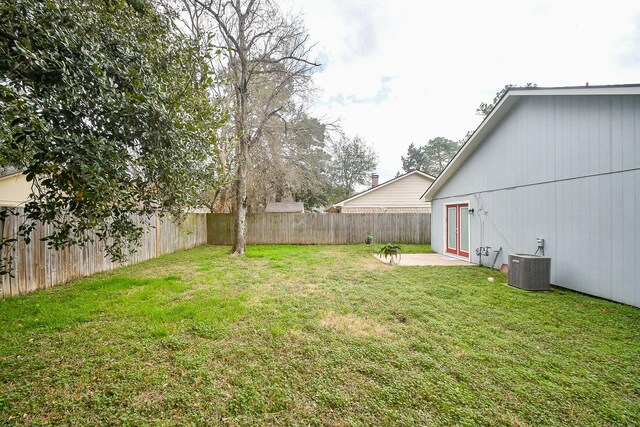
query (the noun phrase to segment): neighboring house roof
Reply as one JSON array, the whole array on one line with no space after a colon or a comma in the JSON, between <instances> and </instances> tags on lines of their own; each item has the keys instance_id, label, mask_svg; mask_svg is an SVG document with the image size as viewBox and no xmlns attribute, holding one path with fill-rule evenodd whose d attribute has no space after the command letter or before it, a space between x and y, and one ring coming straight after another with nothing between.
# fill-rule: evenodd
<instances>
[{"instance_id":1,"label":"neighboring house roof","mask_svg":"<svg viewBox=\"0 0 640 427\"><path fill-rule=\"evenodd\" d=\"M304 202L271 202L266 204L265 213L304 213Z\"/></svg>"},{"instance_id":2,"label":"neighboring house roof","mask_svg":"<svg viewBox=\"0 0 640 427\"><path fill-rule=\"evenodd\" d=\"M10 166L7 167L0 167L0 178L2 178L20 173L22 172L20 170Z\"/></svg>"},{"instance_id":3,"label":"neighboring house roof","mask_svg":"<svg viewBox=\"0 0 640 427\"><path fill-rule=\"evenodd\" d=\"M407 177L416 174L422 176L431 180L435 180L436 178L432 176L422 172L416 170L394 178L390 180L376 186L370 188L351 197L334 204L334 206L344 206L344 204L351 201L382 188Z\"/></svg>"},{"instance_id":4,"label":"neighboring house roof","mask_svg":"<svg viewBox=\"0 0 640 427\"><path fill-rule=\"evenodd\" d=\"M433 198L451 176L455 173L496 126L522 97L529 96L572 96L595 95L640 95L640 84L629 84L625 85L589 86L567 87L515 87L508 89L491 111L447 165L434 182L430 185L420 199L431 202Z\"/></svg>"}]
</instances>

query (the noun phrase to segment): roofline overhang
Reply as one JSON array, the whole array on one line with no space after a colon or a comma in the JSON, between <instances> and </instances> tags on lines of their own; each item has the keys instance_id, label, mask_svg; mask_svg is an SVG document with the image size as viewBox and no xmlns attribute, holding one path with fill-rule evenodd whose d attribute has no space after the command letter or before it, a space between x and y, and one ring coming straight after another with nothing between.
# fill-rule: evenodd
<instances>
[{"instance_id":1,"label":"roofline overhang","mask_svg":"<svg viewBox=\"0 0 640 427\"><path fill-rule=\"evenodd\" d=\"M17 176L18 175L22 175L23 173L22 171L18 171L7 175L1 176L0 175L0 180L6 179Z\"/></svg>"},{"instance_id":2,"label":"roofline overhang","mask_svg":"<svg viewBox=\"0 0 640 427\"><path fill-rule=\"evenodd\" d=\"M427 178L433 180L437 178L418 170L415 170L396 177L383 183L354 195L346 199L341 201L334 204L333 207L343 207L345 203L365 195L373 191L381 188L408 176L417 173Z\"/></svg>"},{"instance_id":3,"label":"roofline overhang","mask_svg":"<svg viewBox=\"0 0 640 427\"><path fill-rule=\"evenodd\" d=\"M589 86L559 87L544 87L510 88L506 92L469 138L434 181L427 189L420 198L426 202L431 202L437 193L451 176L455 173L485 138L522 97L527 96L569 96L600 95L640 95L640 84L627 84L623 85Z\"/></svg>"}]
</instances>

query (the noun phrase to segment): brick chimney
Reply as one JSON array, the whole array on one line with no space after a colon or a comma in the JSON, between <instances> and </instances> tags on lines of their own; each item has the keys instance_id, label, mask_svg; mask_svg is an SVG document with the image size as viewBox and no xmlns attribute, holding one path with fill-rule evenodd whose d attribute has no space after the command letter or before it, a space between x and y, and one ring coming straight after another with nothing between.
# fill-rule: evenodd
<instances>
[{"instance_id":1,"label":"brick chimney","mask_svg":"<svg viewBox=\"0 0 640 427\"><path fill-rule=\"evenodd\" d=\"M379 175L375 174L373 175L372 176L372 188L378 186L379 184Z\"/></svg>"}]
</instances>

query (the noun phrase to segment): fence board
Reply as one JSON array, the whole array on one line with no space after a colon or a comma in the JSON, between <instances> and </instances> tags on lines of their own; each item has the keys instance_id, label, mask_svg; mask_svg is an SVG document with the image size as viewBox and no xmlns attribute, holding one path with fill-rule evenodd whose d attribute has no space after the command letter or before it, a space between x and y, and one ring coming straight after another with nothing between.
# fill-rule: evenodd
<instances>
[{"instance_id":1,"label":"fence board","mask_svg":"<svg viewBox=\"0 0 640 427\"><path fill-rule=\"evenodd\" d=\"M71 280L116 268L122 265L137 263L165 254L187 249L207 243L207 219L205 214L189 214L183 223L179 225L167 218L151 217L149 224L146 219L136 219L137 224L143 226L152 225L146 229L141 241L141 245L126 263L114 263L106 255L104 244L97 241L88 243L84 246L75 246L59 250L51 249L41 238L50 234L52 226L44 224L36 228L31 235L31 243L27 245L22 239L11 248L6 248L2 251L11 251L13 276L5 275L0 276L0 298L19 295L33 291L48 288ZM24 221L24 215L8 216L4 223L0 222L0 231L3 238L13 238L17 233L19 225Z\"/></svg>"},{"instance_id":2,"label":"fence board","mask_svg":"<svg viewBox=\"0 0 640 427\"><path fill-rule=\"evenodd\" d=\"M430 243L431 229L431 213L382 213L360 214L318 214L314 213L294 214L263 213L247 215L247 244L345 244L362 243L369 234L374 235L374 241L380 243L394 242L411 243ZM208 244L230 245L233 239L233 214L207 214L207 240Z\"/></svg>"}]
</instances>

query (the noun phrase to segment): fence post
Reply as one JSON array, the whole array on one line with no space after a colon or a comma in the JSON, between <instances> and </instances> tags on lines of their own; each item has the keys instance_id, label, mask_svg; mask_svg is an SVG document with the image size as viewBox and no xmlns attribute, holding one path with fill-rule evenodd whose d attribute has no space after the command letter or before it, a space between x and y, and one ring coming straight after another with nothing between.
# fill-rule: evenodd
<instances>
[{"instance_id":1,"label":"fence post","mask_svg":"<svg viewBox=\"0 0 640 427\"><path fill-rule=\"evenodd\" d=\"M160 224L160 219L158 214L157 211L154 215L155 217L155 256L157 257L161 255L161 245Z\"/></svg>"}]
</instances>

